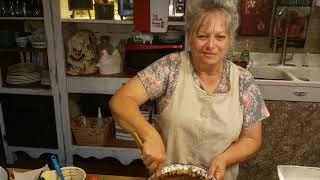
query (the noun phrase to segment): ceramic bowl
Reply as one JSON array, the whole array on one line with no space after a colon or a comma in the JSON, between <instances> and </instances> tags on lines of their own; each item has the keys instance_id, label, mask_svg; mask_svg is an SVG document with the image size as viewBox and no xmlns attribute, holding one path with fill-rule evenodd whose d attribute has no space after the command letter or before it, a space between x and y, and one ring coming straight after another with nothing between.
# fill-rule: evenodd
<instances>
[{"instance_id":1,"label":"ceramic bowl","mask_svg":"<svg viewBox=\"0 0 320 180\"><path fill-rule=\"evenodd\" d=\"M0 179L3 180L9 180L9 178L8 171L4 168L0 166Z\"/></svg>"},{"instance_id":2,"label":"ceramic bowl","mask_svg":"<svg viewBox=\"0 0 320 180\"><path fill-rule=\"evenodd\" d=\"M16 38L16 42L18 46L19 47L23 48L27 46L29 41L28 42L28 37L26 36L22 36L24 37L18 37Z\"/></svg>"},{"instance_id":3,"label":"ceramic bowl","mask_svg":"<svg viewBox=\"0 0 320 180\"><path fill-rule=\"evenodd\" d=\"M65 179L66 180L85 180L86 178L86 172L82 169L78 167L69 166L67 167L62 167L61 170L63 175ZM43 178L47 180L56 180L60 179L56 171L57 170L51 170L47 171L43 171L40 176L40 179Z\"/></svg>"},{"instance_id":4,"label":"ceramic bowl","mask_svg":"<svg viewBox=\"0 0 320 180\"><path fill-rule=\"evenodd\" d=\"M161 175L160 179L170 179L179 178L179 176L182 178L181 176L189 176L191 180L192 179L206 180L208 179L207 177L208 175L206 170L202 168L196 166L180 164L171 164L173 165L166 166L161 169ZM152 176L147 179L150 180L154 179L154 175L152 175ZM214 177L212 178L209 179L211 180L216 180Z\"/></svg>"}]
</instances>

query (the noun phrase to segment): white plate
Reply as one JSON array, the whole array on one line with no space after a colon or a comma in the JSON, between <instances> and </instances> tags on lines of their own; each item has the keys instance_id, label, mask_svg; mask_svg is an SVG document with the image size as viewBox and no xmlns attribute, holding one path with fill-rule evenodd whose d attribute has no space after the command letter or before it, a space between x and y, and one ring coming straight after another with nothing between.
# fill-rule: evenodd
<instances>
[{"instance_id":1,"label":"white plate","mask_svg":"<svg viewBox=\"0 0 320 180\"><path fill-rule=\"evenodd\" d=\"M40 69L40 66L35 64L29 63L17 63L19 64L10 65L8 68L8 70L24 69L33 69L37 70Z\"/></svg>"},{"instance_id":2,"label":"white plate","mask_svg":"<svg viewBox=\"0 0 320 180\"><path fill-rule=\"evenodd\" d=\"M283 165L278 165L277 167L279 179L282 180L319 180L320 178L320 168L316 167L299 166Z\"/></svg>"}]
</instances>

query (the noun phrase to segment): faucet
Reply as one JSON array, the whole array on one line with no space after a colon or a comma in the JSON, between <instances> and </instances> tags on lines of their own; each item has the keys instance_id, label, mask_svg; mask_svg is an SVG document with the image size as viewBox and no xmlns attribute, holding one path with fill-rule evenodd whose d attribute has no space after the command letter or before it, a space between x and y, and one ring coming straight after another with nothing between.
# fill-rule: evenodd
<instances>
[{"instance_id":1,"label":"faucet","mask_svg":"<svg viewBox=\"0 0 320 180\"><path fill-rule=\"evenodd\" d=\"M290 24L290 16L288 15L288 11L286 7L282 8L277 15L276 20L275 18L276 23L279 22L280 18L278 18L284 14L285 14L285 33L283 38L279 38L278 40L277 25L274 26L273 37L274 35L273 52L276 53L278 41L281 40L283 40L283 47L280 62L281 63L271 64L268 65L274 65L291 66L296 66L293 64L287 64L286 61L287 60L292 60L294 53L292 53L288 59L287 58L287 48L288 32Z\"/></svg>"}]
</instances>

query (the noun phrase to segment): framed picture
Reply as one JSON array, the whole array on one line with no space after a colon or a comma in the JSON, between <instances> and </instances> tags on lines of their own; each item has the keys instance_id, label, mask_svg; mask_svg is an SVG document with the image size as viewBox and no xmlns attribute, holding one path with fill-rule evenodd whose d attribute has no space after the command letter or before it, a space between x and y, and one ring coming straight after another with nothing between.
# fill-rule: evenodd
<instances>
[{"instance_id":1,"label":"framed picture","mask_svg":"<svg viewBox=\"0 0 320 180\"><path fill-rule=\"evenodd\" d=\"M312 0L297 1L295 0L279 0L276 6L275 13L274 17L275 17L273 25L273 36L271 44L274 42L274 37L278 37L278 39L284 38L287 30L287 47L303 48L305 43L306 36L308 28L311 10L312 4ZM282 47L283 41L279 40L281 41L277 41L277 46Z\"/></svg>"},{"instance_id":2,"label":"framed picture","mask_svg":"<svg viewBox=\"0 0 320 180\"><path fill-rule=\"evenodd\" d=\"M239 34L243 36L267 36L269 35L269 31L271 19L272 12L273 2L272 0L241 0L241 9L240 14L241 18L240 21Z\"/></svg>"}]
</instances>

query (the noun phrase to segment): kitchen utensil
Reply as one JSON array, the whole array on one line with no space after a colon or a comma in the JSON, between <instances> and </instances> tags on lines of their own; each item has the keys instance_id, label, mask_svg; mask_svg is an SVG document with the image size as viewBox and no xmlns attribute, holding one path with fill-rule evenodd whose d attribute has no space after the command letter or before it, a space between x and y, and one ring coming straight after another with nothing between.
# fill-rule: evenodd
<instances>
[{"instance_id":1,"label":"kitchen utensil","mask_svg":"<svg viewBox=\"0 0 320 180\"><path fill-rule=\"evenodd\" d=\"M133 132L132 134L139 148L142 150L143 146L143 142L141 138L139 136L137 132Z\"/></svg>"},{"instance_id":2,"label":"kitchen utensil","mask_svg":"<svg viewBox=\"0 0 320 180\"><path fill-rule=\"evenodd\" d=\"M55 155L51 155L51 159L56 171L57 171L57 173L61 180L64 180L64 177L61 171L60 167L56 158Z\"/></svg>"}]
</instances>

